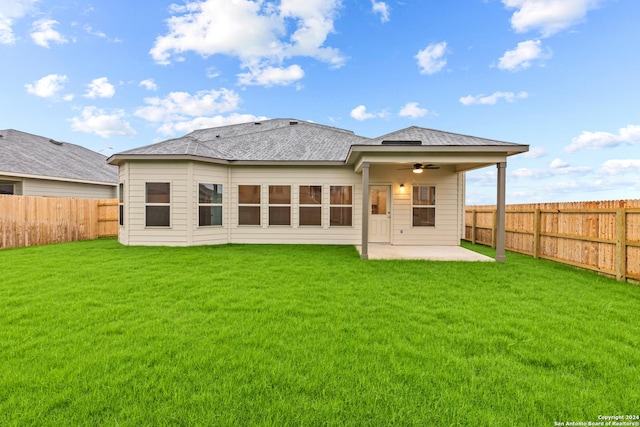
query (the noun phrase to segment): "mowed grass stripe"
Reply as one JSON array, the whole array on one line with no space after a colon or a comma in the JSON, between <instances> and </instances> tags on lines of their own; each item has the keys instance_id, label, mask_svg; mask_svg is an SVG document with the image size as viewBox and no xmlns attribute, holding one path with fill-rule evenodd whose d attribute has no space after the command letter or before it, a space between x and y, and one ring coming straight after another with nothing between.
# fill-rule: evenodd
<instances>
[{"instance_id":1,"label":"mowed grass stripe","mask_svg":"<svg viewBox=\"0 0 640 427\"><path fill-rule=\"evenodd\" d=\"M596 421L598 415L637 412L640 379L640 288L566 266L510 253L506 264L408 261L362 261L353 247L320 246L240 245L181 248L125 247L109 239L1 251L0 318L0 425L527 425L549 425L556 421ZM475 250L491 255L490 249L468 245Z\"/></svg>"}]
</instances>

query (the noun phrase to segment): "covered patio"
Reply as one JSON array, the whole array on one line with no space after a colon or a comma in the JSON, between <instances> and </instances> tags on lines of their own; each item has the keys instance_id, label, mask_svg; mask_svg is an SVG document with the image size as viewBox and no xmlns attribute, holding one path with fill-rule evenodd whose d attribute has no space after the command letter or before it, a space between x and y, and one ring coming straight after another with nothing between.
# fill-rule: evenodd
<instances>
[{"instance_id":1,"label":"covered patio","mask_svg":"<svg viewBox=\"0 0 640 427\"><path fill-rule=\"evenodd\" d=\"M477 253L459 246L411 246L369 243L368 248L368 259L373 260L421 260L444 261L486 262L495 262L493 258ZM357 250L362 256L362 246L357 245Z\"/></svg>"}]
</instances>

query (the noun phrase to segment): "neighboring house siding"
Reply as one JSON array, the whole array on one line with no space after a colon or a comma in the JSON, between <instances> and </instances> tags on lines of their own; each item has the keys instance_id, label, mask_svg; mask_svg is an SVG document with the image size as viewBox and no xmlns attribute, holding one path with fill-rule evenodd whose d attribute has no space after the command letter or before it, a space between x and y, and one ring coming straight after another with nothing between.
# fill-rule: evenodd
<instances>
[{"instance_id":1,"label":"neighboring house siding","mask_svg":"<svg viewBox=\"0 0 640 427\"><path fill-rule=\"evenodd\" d=\"M437 170L428 170L421 174L414 174L410 171L399 171L393 168L375 166L371 166L370 185L392 185L391 215L392 219L391 243L397 245L459 245L459 223L458 176L452 168L444 166ZM436 210L435 227L413 227L412 222L412 188L414 184L436 186ZM405 193L401 192L399 188L400 184L405 184Z\"/></svg>"},{"instance_id":2,"label":"neighboring house siding","mask_svg":"<svg viewBox=\"0 0 640 427\"><path fill-rule=\"evenodd\" d=\"M21 189L21 194L27 196L73 197L80 198L93 198L100 199L115 198L117 190L116 184L110 185L91 184L28 178L21 178L22 182Z\"/></svg>"}]
</instances>

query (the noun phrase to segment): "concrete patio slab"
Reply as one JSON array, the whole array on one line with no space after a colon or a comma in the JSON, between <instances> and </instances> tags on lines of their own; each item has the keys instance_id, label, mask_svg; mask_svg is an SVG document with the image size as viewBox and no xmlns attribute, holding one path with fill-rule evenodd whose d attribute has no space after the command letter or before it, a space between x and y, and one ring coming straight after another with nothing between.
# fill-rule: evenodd
<instances>
[{"instance_id":1,"label":"concrete patio slab","mask_svg":"<svg viewBox=\"0 0 640 427\"><path fill-rule=\"evenodd\" d=\"M459 246L402 246L386 244L369 244L368 254L368 258L372 260L396 259L419 260L453 261L488 262L495 262L493 258L474 252ZM361 246L356 246L359 253L361 253Z\"/></svg>"}]
</instances>

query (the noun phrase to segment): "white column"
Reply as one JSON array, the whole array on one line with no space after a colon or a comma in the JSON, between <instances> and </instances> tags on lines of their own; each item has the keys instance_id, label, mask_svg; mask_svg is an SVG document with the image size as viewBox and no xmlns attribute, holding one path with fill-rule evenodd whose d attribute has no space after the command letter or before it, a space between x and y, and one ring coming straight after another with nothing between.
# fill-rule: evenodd
<instances>
[{"instance_id":1,"label":"white column","mask_svg":"<svg viewBox=\"0 0 640 427\"><path fill-rule=\"evenodd\" d=\"M361 259L368 259L368 234L369 224L368 220L369 216L369 170L370 166L369 162L363 162L362 167L362 224Z\"/></svg>"},{"instance_id":2,"label":"white column","mask_svg":"<svg viewBox=\"0 0 640 427\"><path fill-rule=\"evenodd\" d=\"M495 260L498 262L506 262L505 249L505 216L506 206L505 202L506 198L506 172L507 162L501 162L497 164L497 199L496 222L496 253Z\"/></svg>"}]
</instances>

